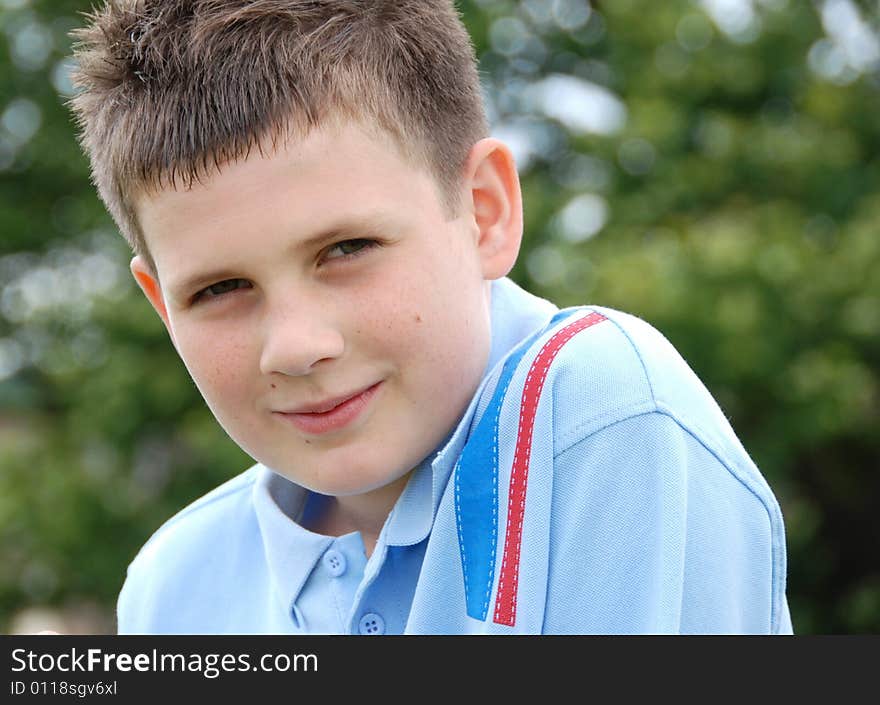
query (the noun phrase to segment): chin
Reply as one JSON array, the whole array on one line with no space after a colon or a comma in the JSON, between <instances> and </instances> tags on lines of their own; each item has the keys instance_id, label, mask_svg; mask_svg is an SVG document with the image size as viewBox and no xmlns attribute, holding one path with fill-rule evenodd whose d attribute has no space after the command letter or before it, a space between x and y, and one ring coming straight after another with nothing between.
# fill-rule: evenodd
<instances>
[{"instance_id":1,"label":"chin","mask_svg":"<svg viewBox=\"0 0 880 705\"><path fill-rule=\"evenodd\" d=\"M317 474L310 472L307 476L303 475L303 464L291 463L273 463L269 461L259 461L265 466L296 484L319 494L337 497L354 496L368 493L392 483L407 473L403 472L389 476L386 472L373 471L369 468L356 468L347 463L334 463L330 471Z\"/></svg>"},{"instance_id":2,"label":"chin","mask_svg":"<svg viewBox=\"0 0 880 705\"><path fill-rule=\"evenodd\" d=\"M313 489L319 493L339 497L346 497L366 494L383 488L399 480L409 472L405 471L389 476L376 477L373 473L353 473L345 477L332 478L330 482L315 483L321 485Z\"/></svg>"}]
</instances>

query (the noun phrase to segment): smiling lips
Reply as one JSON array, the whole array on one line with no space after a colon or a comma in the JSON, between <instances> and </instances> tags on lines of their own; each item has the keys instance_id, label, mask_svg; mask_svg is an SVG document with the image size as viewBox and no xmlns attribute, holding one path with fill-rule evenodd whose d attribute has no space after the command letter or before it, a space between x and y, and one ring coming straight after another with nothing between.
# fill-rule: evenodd
<instances>
[{"instance_id":1,"label":"smiling lips","mask_svg":"<svg viewBox=\"0 0 880 705\"><path fill-rule=\"evenodd\" d=\"M329 400L316 404L300 407L294 412L272 412L289 421L298 429L309 434L322 434L343 428L358 418L383 383L379 382L353 395Z\"/></svg>"}]
</instances>

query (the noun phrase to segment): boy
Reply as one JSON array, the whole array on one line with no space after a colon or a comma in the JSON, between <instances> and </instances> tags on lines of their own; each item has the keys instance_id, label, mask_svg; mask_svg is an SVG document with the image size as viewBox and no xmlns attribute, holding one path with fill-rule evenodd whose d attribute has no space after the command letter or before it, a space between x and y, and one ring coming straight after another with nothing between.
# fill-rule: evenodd
<instances>
[{"instance_id":1,"label":"boy","mask_svg":"<svg viewBox=\"0 0 880 705\"><path fill-rule=\"evenodd\" d=\"M595 306L564 311L519 289L506 277L517 257L522 233L521 192L511 152L487 132L473 50L451 0L141 0L114 0L93 15L78 49L80 91L73 102L98 191L135 251L131 269L217 420L257 464L186 508L157 531L131 564L117 605L120 633L790 633L786 595L783 521L774 497L709 394L663 336L635 317Z\"/></svg>"}]
</instances>

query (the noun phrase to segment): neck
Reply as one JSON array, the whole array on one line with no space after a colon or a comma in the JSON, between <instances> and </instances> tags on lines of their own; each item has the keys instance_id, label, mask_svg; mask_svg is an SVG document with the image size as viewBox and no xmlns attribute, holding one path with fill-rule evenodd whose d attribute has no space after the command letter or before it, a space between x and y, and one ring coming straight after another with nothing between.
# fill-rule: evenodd
<instances>
[{"instance_id":1,"label":"neck","mask_svg":"<svg viewBox=\"0 0 880 705\"><path fill-rule=\"evenodd\" d=\"M406 485L412 470L392 483L363 494L349 496L331 497L319 515L315 517L308 528L317 533L332 536L339 536L357 531L361 534L367 557L371 556L380 533L393 507Z\"/></svg>"}]
</instances>

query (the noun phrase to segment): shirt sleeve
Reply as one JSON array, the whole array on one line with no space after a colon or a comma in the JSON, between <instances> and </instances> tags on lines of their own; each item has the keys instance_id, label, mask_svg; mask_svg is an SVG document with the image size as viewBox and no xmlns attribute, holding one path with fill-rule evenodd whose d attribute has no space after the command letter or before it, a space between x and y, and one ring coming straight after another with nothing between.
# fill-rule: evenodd
<instances>
[{"instance_id":1,"label":"shirt sleeve","mask_svg":"<svg viewBox=\"0 0 880 705\"><path fill-rule=\"evenodd\" d=\"M752 462L747 458L721 458L671 416L656 410L615 422L575 442L555 457L554 466L547 601L544 632L588 634L763 633L792 631L784 593L784 562L774 544L772 523L782 518L732 470L737 462Z\"/></svg>"}]
</instances>

